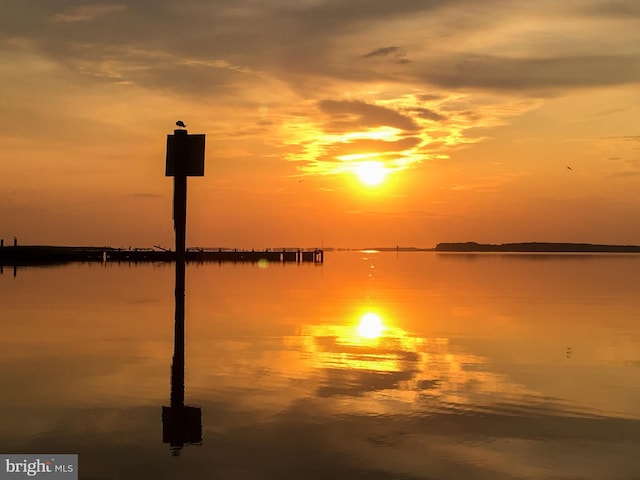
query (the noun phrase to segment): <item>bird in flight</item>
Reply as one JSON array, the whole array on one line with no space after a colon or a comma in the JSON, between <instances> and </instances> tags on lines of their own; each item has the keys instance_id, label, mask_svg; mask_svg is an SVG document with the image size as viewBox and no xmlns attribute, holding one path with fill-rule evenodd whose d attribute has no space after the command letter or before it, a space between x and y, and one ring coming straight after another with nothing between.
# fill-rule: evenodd
<instances>
[{"instance_id":1,"label":"bird in flight","mask_svg":"<svg viewBox=\"0 0 640 480\"><path fill-rule=\"evenodd\" d=\"M185 128L186 126L182 120L178 120L176 123L177 126L180 127Z\"/></svg>"},{"instance_id":2,"label":"bird in flight","mask_svg":"<svg viewBox=\"0 0 640 480\"><path fill-rule=\"evenodd\" d=\"M566 168L570 171L574 170L569 166L566 166Z\"/></svg>"}]
</instances>

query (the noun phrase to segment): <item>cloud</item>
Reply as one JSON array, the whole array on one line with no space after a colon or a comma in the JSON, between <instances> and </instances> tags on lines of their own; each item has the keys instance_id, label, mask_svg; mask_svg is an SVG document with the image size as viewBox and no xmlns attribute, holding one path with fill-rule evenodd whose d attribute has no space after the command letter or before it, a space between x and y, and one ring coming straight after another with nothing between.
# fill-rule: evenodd
<instances>
[{"instance_id":1,"label":"cloud","mask_svg":"<svg viewBox=\"0 0 640 480\"><path fill-rule=\"evenodd\" d=\"M637 171L622 171L614 172L609 175L610 177L619 178L623 178L636 177L640 176L640 171L635 170Z\"/></svg>"},{"instance_id":2,"label":"cloud","mask_svg":"<svg viewBox=\"0 0 640 480\"><path fill-rule=\"evenodd\" d=\"M139 198L163 198L163 196L159 194L144 192L134 192L132 193L126 194L124 195Z\"/></svg>"},{"instance_id":3,"label":"cloud","mask_svg":"<svg viewBox=\"0 0 640 480\"><path fill-rule=\"evenodd\" d=\"M396 128L407 131L414 131L419 128L413 119L398 112L392 109L384 107L358 100L348 100L344 101L330 100L322 100L318 104L321 111L332 116L332 120L328 124L338 129L387 126Z\"/></svg>"},{"instance_id":4,"label":"cloud","mask_svg":"<svg viewBox=\"0 0 640 480\"><path fill-rule=\"evenodd\" d=\"M536 102L530 100L498 104L492 99L485 106L465 95L448 95L414 94L389 98L372 103L363 100L345 99L341 100L325 99L316 103L322 116L311 120L299 115L286 125L284 130L289 137L287 143L291 146L286 159L297 162L297 169L305 174L320 175L331 175L355 172L360 163L373 161L381 163L388 172L414 168L425 161L448 158L448 152L481 141L484 137L467 133L470 129L481 127L486 128L504 123L511 116L519 114L536 106Z\"/></svg>"},{"instance_id":5,"label":"cloud","mask_svg":"<svg viewBox=\"0 0 640 480\"><path fill-rule=\"evenodd\" d=\"M375 152L380 154L398 152L412 149L420 145L423 140L419 137L412 136L391 140L357 139L351 141L334 143L330 149L331 155L337 157L362 153L365 152Z\"/></svg>"},{"instance_id":6,"label":"cloud","mask_svg":"<svg viewBox=\"0 0 640 480\"><path fill-rule=\"evenodd\" d=\"M602 140L618 140L627 141L640 142L640 135L625 135L621 136L614 136L602 137Z\"/></svg>"},{"instance_id":7,"label":"cloud","mask_svg":"<svg viewBox=\"0 0 640 480\"><path fill-rule=\"evenodd\" d=\"M446 119L446 116L427 108L416 108L411 111L419 117L427 120L440 121Z\"/></svg>"},{"instance_id":8,"label":"cloud","mask_svg":"<svg viewBox=\"0 0 640 480\"><path fill-rule=\"evenodd\" d=\"M165 0L109 3L91 2L71 8L56 0L51 0L37 6L22 4L0 20L0 38L28 38L32 46L53 60L67 65L81 75L110 67L110 74L95 77L116 82L130 82L148 88L165 88L170 70L183 68L177 61L166 64L160 56L146 58L127 56L126 50L160 52L169 59L188 58L195 62L223 61L263 74L249 86L256 89L267 77L301 94L313 96L340 88L343 81L355 86L380 81L395 83L400 88L423 89L425 94L434 88L457 89L522 90L539 94L565 88L621 84L640 81L639 55L617 48L600 48L589 54L567 54L561 49L554 55L535 45L540 44L535 32L523 31L517 38L517 49L495 41L484 44L482 40L510 24L520 11L535 18L543 13L543 8L516 6L513 11L500 11L494 1L484 2L481 7L468 0L445 2L435 0L369 1L340 2L325 0L303 3L290 1L257 3L246 0L222 4L193 0L179 5ZM217 94L219 89L204 87L218 82L204 69L192 70L184 75L192 78L174 90L188 94L196 88L204 88L204 93ZM361 53L363 42L380 41L399 38L411 53L411 62L396 43ZM572 13L591 21L596 17L590 9L573 9ZM630 2L616 2L614 10L638 10ZM577 32L573 41L577 44L583 33ZM475 9L468 14L460 13L470 6ZM469 41L478 46L471 49L465 46ZM623 44L630 33L618 40ZM386 32L401 29L392 35Z\"/></svg>"},{"instance_id":9,"label":"cloud","mask_svg":"<svg viewBox=\"0 0 640 480\"><path fill-rule=\"evenodd\" d=\"M391 47L387 47L379 48L368 53L364 55L363 54L363 58L367 58L379 56L385 56L398 52L399 48L400 47L393 46L389 46Z\"/></svg>"},{"instance_id":10,"label":"cloud","mask_svg":"<svg viewBox=\"0 0 640 480\"><path fill-rule=\"evenodd\" d=\"M396 64L406 64L411 63L409 59L405 58L406 54L398 47L394 46L385 47L374 50L362 56L362 58L368 59L374 57L391 57L391 61Z\"/></svg>"},{"instance_id":11,"label":"cloud","mask_svg":"<svg viewBox=\"0 0 640 480\"><path fill-rule=\"evenodd\" d=\"M128 6L120 4L105 4L100 3L96 4L90 4L72 7L60 13L57 13L51 17L51 21L56 22L73 22L90 21L102 16L118 11L125 10Z\"/></svg>"},{"instance_id":12,"label":"cloud","mask_svg":"<svg viewBox=\"0 0 640 480\"><path fill-rule=\"evenodd\" d=\"M620 108L616 108L614 109L610 109L602 111L595 113L590 116L592 118L596 118L617 114L625 111L628 109Z\"/></svg>"},{"instance_id":13,"label":"cloud","mask_svg":"<svg viewBox=\"0 0 640 480\"><path fill-rule=\"evenodd\" d=\"M497 176L479 178L472 182L464 184L455 184L450 187L451 190L458 191L471 191L481 193L495 192L502 186L522 177L530 175L527 173L511 173L513 174L495 175Z\"/></svg>"},{"instance_id":14,"label":"cloud","mask_svg":"<svg viewBox=\"0 0 640 480\"><path fill-rule=\"evenodd\" d=\"M321 116L319 121L311 122L305 125L298 119L293 119L294 124L289 128L289 132L298 131L290 141L297 149L286 158L293 161L299 162L298 169L307 174L331 175L352 172L363 161L373 161L382 163L387 171L409 168L424 159L425 155L415 153L425 141L421 131L422 127L418 121L409 115L402 113L403 109L351 99L343 100L324 99L316 103Z\"/></svg>"},{"instance_id":15,"label":"cloud","mask_svg":"<svg viewBox=\"0 0 640 480\"><path fill-rule=\"evenodd\" d=\"M582 12L588 15L592 15L600 18L603 16L609 16L632 20L637 20L640 16L640 5L634 0L616 0L618 1L597 2L582 8Z\"/></svg>"},{"instance_id":16,"label":"cloud","mask_svg":"<svg viewBox=\"0 0 640 480\"><path fill-rule=\"evenodd\" d=\"M640 82L640 54L563 56L547 57L515 57L469 54L459 54L433 61L423 66L424 72L420 75L423 81L450 89L465 87L496 90L521 90L539 92L561 90L572 88L610 86Z\"/></svg>"},{"instance_id":17,"label":"cloud","mask_svg":"<svg viewBox=\"0 0 640 480\"><path fill-rule=\"evenodd\" d=\"M405 210L383 211L369 211L354 210L346 212L348 214L380 217L401 218L414 218L412 219L421 218L449 218L456 215L448 214L450 213L428 211L424 210Z\"/></svg>"}]
</instances>

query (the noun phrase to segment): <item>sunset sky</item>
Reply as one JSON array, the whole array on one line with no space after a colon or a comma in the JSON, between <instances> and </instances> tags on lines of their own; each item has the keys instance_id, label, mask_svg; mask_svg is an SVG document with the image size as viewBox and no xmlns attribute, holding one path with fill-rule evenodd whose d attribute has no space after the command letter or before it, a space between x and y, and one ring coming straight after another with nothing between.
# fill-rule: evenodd
<instances>
[{"instance_id":1,"label":"sunset sky","mask_svg":"<svg viewBox=\"0 0 640 480\"><path fill-rule=\"evenodd\" d=\"M640 5L639 1L401 0L132 0L112 3L68 0L0 0L0 238L25 244L139 246L174 245L171 213L172 180L164 176L166 137L182 119L190 132L207 134L205 177L189 179L188 246L257 248L299 246L303 247L432 246L439 242L464 241L492 242L549 241L640 244Z\"/></svg>"}]
</instances>

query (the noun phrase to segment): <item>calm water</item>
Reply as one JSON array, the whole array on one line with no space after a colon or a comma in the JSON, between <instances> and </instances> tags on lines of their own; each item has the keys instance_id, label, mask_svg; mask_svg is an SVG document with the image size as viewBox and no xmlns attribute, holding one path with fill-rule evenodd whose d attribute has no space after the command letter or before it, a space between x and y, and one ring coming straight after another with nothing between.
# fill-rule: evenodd
<instances>
[{"instance_id":1,"label":"calm water","mask_svg":"<svg viewBox=\"0 0 640 480\"><path fill-rule=\"evenodd\" d=\"M187 266L185 404L201 407L202 443L180 449L163 442L162 406L169 406L174 334L174 270L172 265L77 265L19 269L16 279L6 267L0 281L0 453L78 453L81 479L382 479L640 479L640 256L530 255L476 255L352 252L326 254L324 266L225 264Z\"/></svg>"}]
</instances>

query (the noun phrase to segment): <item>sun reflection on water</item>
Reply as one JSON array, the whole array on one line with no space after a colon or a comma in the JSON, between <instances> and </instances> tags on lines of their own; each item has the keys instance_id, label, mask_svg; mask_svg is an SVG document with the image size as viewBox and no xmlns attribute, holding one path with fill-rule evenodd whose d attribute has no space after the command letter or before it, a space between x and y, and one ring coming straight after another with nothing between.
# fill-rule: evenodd
<instances>
[{"instance_id":1,"label":"sun reflection on water","mask_svg":"<svg viewBox=\"0 0 640 480\"><path fill-rule=\"evenodd\" d=\"M380 310L367 309L342 324L307 325L302 327L295 338L289 338L290 346L303 352L304 364L303 370L317 379L315 397L340 399L340 409L381 413L420 410L463 410L490 407L498 397L521 397L536 393L521 385L510 382L500 374L492 371L485 358L474 355L453 344L446 338L426 338L417 336L398 327Z\"/></svg>"},{"instance_id":2,"label":"sun reflection on water","mask_svg":"<svg viewBox=\"0 0 640 480\"><path fill-rule=\"evenodd\" d=\"M360 322L357 326L357 332L359 336L368 339L373 339L381 337L385 329L385 328L379 315L374 312L367 312L360 318Z\"/></svg>"}]
</instances>

